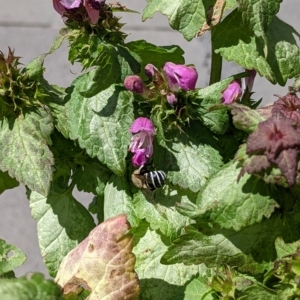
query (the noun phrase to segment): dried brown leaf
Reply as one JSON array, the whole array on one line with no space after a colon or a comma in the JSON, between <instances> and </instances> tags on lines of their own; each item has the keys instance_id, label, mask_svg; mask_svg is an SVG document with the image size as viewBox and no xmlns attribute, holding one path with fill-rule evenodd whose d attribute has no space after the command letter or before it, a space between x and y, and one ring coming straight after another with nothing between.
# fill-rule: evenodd
<instances>
[{"instance_id":1,"label":"dried brown leaf","mask_svg":"<svg viewBox=\"0 0 300 300\"><path fill-rule=\"evenodd\" d=\"M211 27L217 25L220 21L222 17L224 8L226 3L226 1L224 0L217 0L214 6L210 6L209 10L206 13L206 21L202 26L196 36L198 36L197 37L202 35L207 31L211 29Z\"/></svg>"},{"instance_id":2,"label":"dried brown leaf","mask_svg":"<svg viewBox=\"0 0 300 300\"><path fill-rule=\"evenodd\" d=\"M124 214L123 214L106 220L91 231L88 237L84 240L63 259L57 274L55 281L62 287L64 294L72 292L78 293L83 288L92 292L87 299L92 300L104 299L109 300L116 300L120 299L125 300L134 299L138 299L139 292L140 288L137 276L134 270L135 257L132 252L133 244L133 236L127 231L131 228Z\"/></svg>"}]
</instances>

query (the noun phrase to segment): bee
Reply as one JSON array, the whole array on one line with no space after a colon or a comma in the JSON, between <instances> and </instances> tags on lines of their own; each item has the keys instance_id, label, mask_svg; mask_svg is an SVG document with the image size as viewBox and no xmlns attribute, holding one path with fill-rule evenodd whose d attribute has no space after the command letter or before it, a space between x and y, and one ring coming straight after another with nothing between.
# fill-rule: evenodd
<instances>
[{"instance_id":1,"label":"bee","mask_svg":"<svg viewBox=\"0 0 300 300\"><path fill-rule=\"evenodd\" d=\"M160 170L158 171L150 171L145 167L147 166L142 165L139 169L135 170L131 177L133 184L137 187L141 189L148 189L152 191L153 191L158 188L163 186L165 184L166 174L165 172Z\"/></svg>"}]
</instances>

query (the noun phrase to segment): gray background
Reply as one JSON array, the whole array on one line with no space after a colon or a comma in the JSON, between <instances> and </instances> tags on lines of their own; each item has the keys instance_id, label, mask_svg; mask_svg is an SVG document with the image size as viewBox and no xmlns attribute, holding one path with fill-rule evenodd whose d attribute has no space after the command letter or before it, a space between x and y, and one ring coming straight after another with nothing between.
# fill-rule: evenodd
<instances>
[{"instance_id":1,"label":"gray background","mask_svg":"<svg viewBox=\"0 0 300 300\"><path fill-rule=\"evenodd\" d=\"M15 50L15 54L22 57L21 61L24 65L40 54L47 52L63 23L60 17L53 8L51 0L28 0L24 1L16 0L0 0L0 50L6 54L8 45ZM0 238L20 248L27 256L27 261L15 271L17 276L23 275L30 271L41 272L49 276L40 255L36 233L36 223L30 215L28 204L25 194L25 188L21 186L14 189L5 191L0 197ZM130 34L127 41L144 39L157 45L170 45L175 44L181 46L185 53L186 64L195 64L199 74L197 87L204 87L208 84L210 59L210 37L209 33L190 42L185 41L180 33L172 30L168 25L167 18L158 13L153 18L143 23L141 19L141 14L122 13L122 22L127 23L122 30ZM80 72L80 65L72 66L67 59L68 46L65 44L52 55L46 58L45 65L46 69L45 76L50 83L67 87ZM257 93L253 97L258 100L263 96L265 104L275 101L273 94L285 95L288 87L274 86L264 79L257 76L253 90ZM299 32L299 0L284 0L281 6L279 17L293 26ZM146 5L146 0L120 0L122 4L141 13ZM224 63L223 78L243 70L233 63ZM75 191L73 196L86 205L91 201L92 195ZM287 85L293 82L289 81Z\"/></svg>"}]
</instances>

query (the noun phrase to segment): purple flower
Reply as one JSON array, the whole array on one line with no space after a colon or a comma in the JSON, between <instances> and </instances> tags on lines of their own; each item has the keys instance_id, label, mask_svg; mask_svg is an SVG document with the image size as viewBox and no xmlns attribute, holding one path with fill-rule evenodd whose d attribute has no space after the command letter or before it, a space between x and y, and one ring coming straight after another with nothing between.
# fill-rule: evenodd
<instances>
[{"instance_id":1,"label":"purple flower","mask_svg":"<svg viewBox=\"0 0 300 300\"><path fill-rule=\"evenodd\" d=\"M145 74L154 84L154 85L158 87L162 85L165 81L163 77L156 67L155 66L151 64L147 64L145 67Z\"/></svg>"},{"instance_id":2,"label":"purple flower","mask_svg":"<svg viewBox=\"0 0 300 300\"><path fill-rule=\"evenodd\" d=\"M240 97L242 93L241 88L241 80L237 79L238 80L233 80L222 93L222 103L226 104L230 104L234 102Z\"/></svg>"},{"instance_id":3,"label":"purple flower","mask_svg":"<svg viewBox=\"0 0 300 300\"><path fill-rule=\"evenodd\" d=\"M105 2L105 0L83 0L83 3L86 8L86 10L88 14L92 24L96 24L98 22L100 15L100 10Z\"/></svg>"},{"instance_id":4,"label":"purple flower","mask_svg":"<svg viewBox=\"0 0 300 300\"><path fill-rule=\"evenodd\" d=\"M124 85L126 89L136 93L140 94L145 97L147 97L148 93L148 90L143 81L141 77L136 75L130 75L132 76L127 76L124 81Z\"/></svg>"},{"instance_id":5,"label":"purple flower","mask_svg":"<svg viewBox=\"0 0 300 300\"><path fill-rule=\"evenodd\" d=\"M169 104L173 106L174 105L177 103L177 97L172 93L168 93L166 97Z\"/></svg>"},{"instance_id":6,"label":"purple flower","mask_svg":"<svg viewBox=\"0 0 300 300\"><path fill-rule=\"evenodd\" d=\"M145 67L145 75L150 79L152 79L154 76L157 71L158 73L158 69L155 66L151 64L147 64Z\"/></svg>"},{"instance_id":7,"label":"purple flower","mask_svg":"<svg viewBox=\"0 0 300 300\"><path fill-rule=\"evenodd\" d=\"M255 77L256 77L257 72L253 69L251 70L245 70L247 71L251 74L250 75L249 77L245 77L245 85L249 92L251 92L253 87Z\"/></svg>"},{"instance_id":8,"label":"purple flower","mask_svg":"<svg viewBox=\"0 0 300 300\"><path fill-rule=\"evenodd\" d=\"M66 9L70 9L79 7L81 3L81 0L53 0L53 6L56 11L60 14L62 15L66 10Z\"/></svg>"},{"instance_id":9,"label":"purple flower","mask_svg":"<svg viewBox=\"0 0 300 300\"><path fill-rule=\"evenodd\" d=\"M105 0L53 0L53 6L56 11L60 14L63 15L66 10L74 9L79 7L82 3L83 4L90 19L92 24L96 24L98 22L100 15L100 10L102 6L105 2Z\"/></svg>"},{"instance_id":10,"label":"purple flower","mask_svg":"<svg viewBox=\"0 0 300 300\"><path fill-rule=\"evenodd\" d=\"M164 65L163 70L167 79L169 86L170 89L175 92L179 90L180 88L184 90L191 90L195 89L196 84L198 77L197 71L194 67L190 66L181 65L177 65L171 62L168 62Z\"/></svg>"},{"instance_id":11,"label":"purple flower","mask_svg":"<svg viewBox=\"0 0 300 300\"><path fill-rule=\"evenodd\" d=\"M141 166L145 164L148 158L152 157L153 151L153 135L155 134L155 130L152 122L148 118L140 117L135 120L130 128L130 132L133 133L130 144L129 149L134 155L132 158L132 162L134 166Z\"/></svg>"}]
</instances>

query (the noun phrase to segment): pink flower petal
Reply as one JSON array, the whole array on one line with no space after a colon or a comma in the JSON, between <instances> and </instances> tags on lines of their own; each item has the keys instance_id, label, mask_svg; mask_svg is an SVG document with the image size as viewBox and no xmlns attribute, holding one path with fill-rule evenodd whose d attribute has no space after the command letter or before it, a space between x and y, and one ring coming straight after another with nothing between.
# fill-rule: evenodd
<instances>
[{"instance_id":1,"label":"pink flower petal","mask_svg":"<svg viewBox=\"0 0 300 300\"><path fill-rule=\"evenodd\" d=\"M222 103L226 104L230 104L234 102L240 97L242 93L241 88L241 80L240 80L236 79L238 80L233 80L222 93L223 97L222 98Z\"/></svg>"},{"instance_id":2,"label":"pink flower petal","mask_svg":"<svg viewBox=\"0 0 300 300\"><path fill-rule=\"evenodd\" d=\"M142 117L138 117L133 123L130 128L130 132L132 133L136 133L141 131L145 131L153 134L153 135L155 134L155 130L152 122L150 119Z\"/></svg>"},{"instance_id":3,"label":"pink flower petal","mask_svg":"<svg viewBox=\"0 0 300 300\"><path fill-rule=\"evenodd\" d=\"M146 164L147 160L145 153L145 149L140 149L142 150L137 151L132 158L132 162L133 166L141 166Z\"/></svg>"},{"instance_id":4,"label":"pink flower petal","mask_svg":"<svg viewBox=\"0 0 300 300\"><path fill-rule=\"evenodd\" d=\"M60 2L66 9L70 9L79 7L82 1L80 0L60 0Z\"/></svg>"},{"instance_id":5,"label":"pink flower petal","mask_svg":"<svg viewBox=\"0 0 300 300\"><path fill-rule=\"evenodd\" d=\"M177 65L171 62L167 62L164 66L163 69L169 85L169 88L173 91L177 92L180 88L184 90L194 90L195 88L198 77L198 74L195 68L191 66L179 65Z\"/></svg>"}]
</instances>

